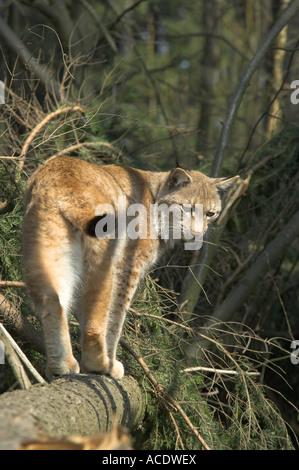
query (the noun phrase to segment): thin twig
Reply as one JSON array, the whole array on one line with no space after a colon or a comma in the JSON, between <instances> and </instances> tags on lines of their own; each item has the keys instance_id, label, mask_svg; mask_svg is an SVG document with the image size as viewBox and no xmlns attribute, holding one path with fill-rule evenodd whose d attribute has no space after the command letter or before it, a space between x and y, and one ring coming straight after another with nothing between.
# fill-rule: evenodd
<instances>
[{"instance_id":1,"label":"thin twig","mask_svg":"<svg viewBox=\"0 0 299 470\"><path fill-rule=\"evenodd\" d=\"M121 338L120 342L123 347L135 358L144 371L147 377L154 387L159 398L162 399L162 402L170 405L179 412L187 424L190 429L202 445L205 450L211 450L207 443L205 441L194 426L184 411L179 404L174 400L163 390L161 386L154 377L150 371L150 370L144 361L134 350L127 342L122 339Z\"/></svg>"},{"instance_id":2,"label":"thin twig","mask_svg":"<svg viewBox=\"0 0 299 470\"><path fill-rule=\"evenodd\" d=\"M185 450L184 444L183 444L179 430L179 428L174 418L173 414L169 409L168 411L169 415L174 425L176 431L177 437L177 441L179 441L180 445L182 450Z\"/></svg>"},{"instance_id":3,"label":"thin twig","mask_svg":"<svg viewBox=\"0 0 299 470\"><path fill-rule=\"evenodd\" d=\"M0 335L7 340L15 352L23 363L27 368L32 375L37 381L37 382L42 384L46 384L46 382L43 378L36 370L23 352L14 340L1 323L0 324Z\"/></svg>"},{"instance_id":4,"label":"thin twig","mask_svg":"<svg viewBox=\"0 0 299 470\"><path fill-rule=\"evenodd\" d=\"M26 390L31 387L31 383L24 369L24 367L21 361L13 347L10 340L8 339L6 334L3 334L2 330L0 327L0 338L4 344L5 350L5 356L7 360L10 365L18 384L22 390ZM1 327L1 323L0 326Z\"/></svg>"},{"instance_id":5,"label":"thin twig","mask_svg":"<svg viewBox=\"0 0 299 470\"><path fill-rule=\"evenodd\" d=\"M231 375L240 375L240 372L238 371L233 370L229 369L219 369L211 367L207 367L197 366L196 367L192 367L188 368L182 370L181 373L186 372L197 372L195 371L202 372L213 372L218 374ZM255 371L249 372L251 371L242 371L245 375L252 376L259 376L260 372Z\"/></svg>"},{"instance_id":6,"label":"thin twig","mask_svg":"<svg viewBox=\"0 0 299 470\"><path fill-rule=\"evenodd\" d=\"M293 0L281 15L263 40L260 46L247 67L239 83L231 102L222 130L219 143L212 167L212 176L217 176L219 173L223 163L224 153L233 124L238 110L243 97L252 77L261 62L264 58L270 47L273 40L277 37L280 32L288 23L294 15L299 10L299 0Z\"/></svg>"},{"instance_id":7,"label":"thin twig","mask_svg":"<svg viewBox=\"0 0 299 470\"><path fill-rule=\"evenodd\" d=\"M69 106L57 109L57 110L47 115L41 122L36 125L27 138L22 148L21 153L21 161L19 166L20 170L21 172L22 170L24 165L27 152L31 143L35 137L44 126L51 120L59 115L64 114L70 112L76 112L78 111L82 113L84 112L81 106L75 105L77 106Z\"/></svg>"},{"instance_id":8,"label":"thin twig","mask_svg":"<svg viewBox=\"0 0 299 470\"><path fill-rule=\"evenodd\" d=\"M107 42L111 48L115 55L116 53L117 55L118 50L117 46L114 40L109 31L103 22L102 22L94 8L92 7L88 1L84 0L80 0L80 1L84 6L94 20L97 25L101 31Z\"/></svg>"},{"instance_id":9,"label":"thin twig","mask_svg":"<svg viewBox=\"0 0 299 470\"><path fill-rule=\"evenodd\" d=\"M18 156L0 156L0 160L16 160L21 158Z\"/></svg>"},{"instance_id":10,"label":"thin twig","mask_svg":"<svg viewBox=\"0 0 299 470\"><path fill-rule=\"evenodd\" d=\"M281 91L283 90L286 83L289 77L289 72L290 74L291 67L295 53L298 50L296 46L296 48L292 50L292 53L287 66L286 72L280 86L272 98L266 109L261 115L256 122L252 129L247 143L245 149L244 149L240 158L239 165L240 166L242 165L244 158L245 155L249 147L253 137L259 124L269 112L272 106L276 100ZM296 44L297 47L299 43L299 39ZM271 154L270 156L267 158L271 158ZM253 169L250 171L254 171Z\"/></svg>"},{"instance_id":11,"label":"thin twig","mask_svg":"<svg viewBox=\"0 0 299 470\"><path fill-rule=\"evenodd\" d=\"M179 323L164 317L152 314L144 313L145 312L141 313L139 312L135 309L131 307L129 309L130 313L131 312L135 315L141 317L146 317L153 318L156 320L162 321L178 327L181 328L185 329L190 332L193 332L194 330L192 328L185 325L181 323Z\"/></svg>"},{"instance_id":12,"label":"thin twig","mask_svg":"<svg viewBox=\"0 0 299 470\"><path fill-rule=\"evenodd\" d=\"M22 390L28 390L32 385L27 375L24 367L20 359L10 343L4 337L3 340L5 347L5 354L8 362L12 370L17 382Z\"/></svg>"},{"instance_id":13,"label":"thin twig","mask_svg":"<svg viewBox=\"0 0 299 470\"><path fill-rule=\"evenodd\" d=\"M32 56L32 52L28 49L15 32L6 23L3 18L0 17L0 35L6 46L14 52L20 59L25 66L25 67L29 68L32 73L39 78L44 85L53 95L59 99L60 95L59 83L54 79L51 72L44 63L42 64Z\"/></svg>"},{"instance_id":14,"label":"thin twig","mask_svg":"<svg viewBox=\"0 0 299 470\"><path fill-rule=\"evenodd\" d=\"M75 144L64 149L59 152L51 157L51 159L58 157L60 157L66 154L75 150L77 150L83 147L104 147L108 148L113 151L119 153L118 149L117 149L110 144L106 142L98 141L92 141L90 142L84 142L76 144Z\"/></svg>"},{"instance_id":15,"label":"thin twig","mask_svg":"<svg viewBox=\"0 0 299 470\"><path fill-rule=\"evenodd\" d=\"M251 174L249 174L245 180L244 180L240 178L233 190L233 191L227 201L226 199L225 205L222 210L220 215L216 222L216 226L220 226L223 221L227 215L229 211L229 210L234 203L247 189L249 185Z\"/></svg>"},{"instance_id":16,"label":"thin twig","mask_svg":"<svg viewBox=\"0 0 299 470\"><path fill-rule=\"evenodd\" d=\"M26 286L25 282L21 281L0 281L0 288L3 287L12 287L21 288L25 288Z\"/></svg>"},{"instance_id":17,"label":"thin twig","mask_svg":"<svg viewBox=\"0 0 299 470\"><path fill-rule=\"evenodd\" d=\"M111 0L108 0L108 3L111 9L118 15L116 19L109 25L109 29L111 30L122 20L125 15L134 9L140 4L147 0L138 0L134 3L126 8L120 13L119 14L118 10L114 4Z\"/></svg>"}]
</instances>

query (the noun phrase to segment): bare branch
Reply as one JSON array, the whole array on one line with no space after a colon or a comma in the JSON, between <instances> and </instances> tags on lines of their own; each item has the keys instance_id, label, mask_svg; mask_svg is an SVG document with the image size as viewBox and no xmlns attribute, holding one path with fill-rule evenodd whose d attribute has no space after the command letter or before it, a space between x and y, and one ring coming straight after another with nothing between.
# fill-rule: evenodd
<instances>
[{"instance_id":1,"label":"bare branch","mask_svg":"<svg viewBox=\"0 0 299 470\"><path fill-rule=\"evenodd\" d=\"M181 415L193 433L197 438L204 448L206 450L210 450L210 448L194 426L184 411L179 404L179 403L172 399L163 389L160 384L159 384L151 373L150 370L144 361L134 350L127 342L121 339L121 345L127 349L130 353L137 361L143 369L147 377L154 387L156 391L158 396L166 406L169 404L175 409L178 410Z\"/></svg>"},{"instance_id":2,"label":"bare branch","mask_svg":"<svg viewBox=\"0 0 299 470\"><path fill-rule=\"evenodd\" d=\"M13 51L20 59L24 65L30 69L32 73L36 75L41 81L45 87L60 101L60 86L58 82L53 78L52 73L48 69L46 65L40 63L35 59L33 58L31 53L26 47L13 30L8 26L4 20L0 16L0 35L4 41L7 47Z\"/></svg>"},{"instance_id":3,"label":"bare branch","mask_svg":"<svg viewBox=\"0 0 299 470\"><path fill-rule=\"evenodd\" d=\"M4 332L5 332L0 322L0 337L3 342L5 346L5 355L10 366L19 385L22 390L26 390L31 387L31 383L17 354L10 340Z\"/></svg>"},{"instance_id":4,"label":"bare branch","mask_svg":"<svg viewBox=\"0 0 299 470\"><path fill-rule=\"evenodd\" d=\"M134 9L142 3L148 0L138 0L134 3L126 8L120 13L118 11L116 7L111 0L106 0L112 10L118 15L117 17L109 27L109 29L113 29L123 18L125 15Z\"/></svg>"},{"instance_id":5,"label":"bare branch","mask_svg":"<svg viewBox=\"0 0 299 470\"><path fill-rule=\"evenodd\" d=\"M0 288L3 287L11 287L22 288L26 288L26 284L22 281L2 281L1 279L0 284Z\"/></svg>"},{"instance_id":6,"label":"bare branch","mask_svg":"<svg viewBox=\"0 0 299 470\"><path fill-rule=\"evenodd\" d=\"M35 137L39 132L49 121L53 119L59 115L68 113L69 112L76 112L78 111L82 113L84 112L81 106L76 105L74 106L69 106L57 109L57 110L47 115L32 131L27 138L22 148L21 154L20 171L23 169L24 163L29 147L31 143Z\"/></svg>"},{"instance_id":7,"label":"bare branch","mask_svg":"<svg viewBox=\"0 0 299 470\"><path fill-rule=\"evenodd\" d=\"M46 384L46 382L36 370L23 352L14 340L1 323L0 324L0 335L5 342L6 340L6 346L8 341L9 345L10 344L14 351L25 366L36 380L37 382L42 384ZM27 381L26 384L28 385ZM25 387L28 388L30 387Z\"/></svg>"},{"instance_id":8,"label":"bare branch","mask_svg":"<svg viewBox=\"0 0 299 470\"><path fill-rule=\"evenodd\" d=\"M205 340L202 342L198 340L196 345L191 346L188 349L192 355L195 347L196 351L203 342L206 347L209 341L206 340L211 337L213 326L216 322L225 322L233 319L234 315L242 305L249 295L269 270L269 266L275 266L277 262L285 251L299 234L299 211L297 211L292 218L270 243L266 247L247 271L237 284L230 292L209 318L208 322L204 326L205 335Z\"/></svg>"},{"instance_id":9,"label":"bare branch","mask_svg":"<svg viewBox=\"0 0 299 470\"><path fill-rule=\"evenodd\" d=\"M181 371L182 372L212 372L217 374L226 375L240 375L240 372L235 370L227 369L220 369L216 368L199 366L194 367L187 368ZM243 371L244 374L250 376L259 376L260 374L259 372L255 371Z\"/></svg>"},{"instance_id":10,"label":"bare branch","mask_svg":"<svg viewBox=\"0 0 299 470\"><path fill-rule=\"evenodd\" d=\"M222 130L216 153L214 159L211 172L211 176L216 176L219 174L223 164L224 154L230 133L232 129L235 118L241 102L250 81L258 66L265 56L274 40L280 32L288 23L294 15L299 10L299 0L292 0L287 8L276 22L265 38L254 56L248 65L240 81L232 99ZM195 262L200 265L196 273L197 284L190 277L186 280L184 290L182 293L182 303L190 299L190 293L193 300L187 304L188 311L192 312L198 300L207 272L206 266L210 265L216 251L215 246L205 243ZM217 233L217 240L216 242L220 240L221 234L224 228L224 225ZM209 242L209 235L206 240Z\"/></svg>"},{"instance_id":11,"label":"bare branch","mask_svg":"<svg viewBox=\"0 0 299 470\"><path fill-rule=\"evenodd\" d=\"M258 66L265 56L268 51L271 44L280 32L288 23L294 15L299 10L299 0L292 0L288 7L276 22L262 42L259 48L247 67L239 83L231 102L222 130L219 143L217 149L212 168L211 176L217 176L220 172L223 163L224 153L231 130L238 110L244 94L248 86L250 81Z\"/></svg>"},{"instance_id":12,"label":"bare branch","mask_svg":"<svg viewBox=\"0 0 299 470\"><path fill-rule=\"evenodd\" d=\"M73 151L85 147L91 147L100 148L102 147L111 150L116 153L117 151L119 154L119 150L114 147L110 144L106 142L98 141L93 141L89 142L84 142L76 144L75 144L64 149L59 152L51 157L51 159L53 158L60 157Z\"/></svg>"}]
</instances>

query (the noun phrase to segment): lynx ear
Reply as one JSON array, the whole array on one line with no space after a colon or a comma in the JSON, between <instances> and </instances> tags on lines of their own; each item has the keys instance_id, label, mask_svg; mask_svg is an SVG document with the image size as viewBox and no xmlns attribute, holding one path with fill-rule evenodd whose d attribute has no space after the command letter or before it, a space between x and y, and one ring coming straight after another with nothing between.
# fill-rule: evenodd
<instances>
[{"instance_id":1,"label":"lynx ear","mask_svg":"<svg viewBox=\"0 0 299 470\"><path fill-rule=\"evenodd\" d=\"M219 192L224 193L228 191L240 178L239 175L236 176L228 178L214 178L214 182Z\"/></svg>"},{"instance_id":2,"label":"lynx ear","mask_svg":"<svg viewBox=\"0 0 299 470\"><path fill-rule=\"evenodd\" d=\"M192 182L192 180L191 176L188 171L185 170L181 168L178 167L176 168L170 172L167 183L170 189L171 188L175 188L177 189L186 186Z\"/></svg>"}]
</instances>

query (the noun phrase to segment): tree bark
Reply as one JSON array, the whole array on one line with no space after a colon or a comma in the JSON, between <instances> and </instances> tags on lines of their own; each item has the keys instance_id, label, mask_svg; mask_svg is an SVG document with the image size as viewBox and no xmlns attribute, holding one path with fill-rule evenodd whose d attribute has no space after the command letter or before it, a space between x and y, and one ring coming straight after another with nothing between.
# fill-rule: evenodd
<instances>
[{"instance_id":1,"label":"tree bark","mask_svg":"<svg viewBox=\"0 0 299 470\"><path fill-rule=\"evenodd\" d=\"M143 403L141 391L137 383L132 377L126 376L120 381L104 376L79 374L59 378L46 385L36 385L27 390L18 390L0 395L0 450L18 449L23 442L34 440L44 434L57 437L76 435L83 436L96 434L108 431L116 421L131 431L135 429L143 418Z\"/></svg>"}]
</instances>

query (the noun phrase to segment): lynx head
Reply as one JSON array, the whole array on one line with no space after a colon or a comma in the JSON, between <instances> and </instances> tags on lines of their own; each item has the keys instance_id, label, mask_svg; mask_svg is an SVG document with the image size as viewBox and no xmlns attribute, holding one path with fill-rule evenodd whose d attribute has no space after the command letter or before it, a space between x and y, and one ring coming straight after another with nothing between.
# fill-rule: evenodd
<instances>
[{"instance_id":1,"label":"lynx head","mask_svg":"<svg viewBox=\"0 0 299 470\"><path fill-rule=\"evenodd\" d=\"M167 219L162 217L167 213L167 217L170 225L171 238L176 239L181 238L187 242L197 237L203 237L208 228L209 224L217 219L221 211L223 195L232 187L239 178L239 176L228 178L211 178L198 171L187 171L178 167L171 171L165 181L159 193L157 203L161 208L161 223L160 230L163 229L163 220Z\"/></svg>"}]
</instances>

